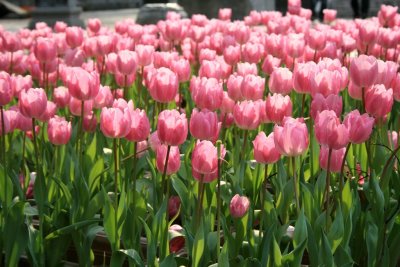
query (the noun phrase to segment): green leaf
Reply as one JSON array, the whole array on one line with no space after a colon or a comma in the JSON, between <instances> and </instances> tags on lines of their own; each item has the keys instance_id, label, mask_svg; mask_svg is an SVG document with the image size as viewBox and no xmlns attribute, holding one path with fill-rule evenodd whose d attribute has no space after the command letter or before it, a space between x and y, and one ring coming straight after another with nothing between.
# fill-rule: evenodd
<instances>
[{"instance_id":1,"label":"green leaf","mask_svg":"<svg viewBox=\"0 0 400 267\"><path fill-rule=\"evenodd\" d=\"M295 248L299 246L303 241L307 239L307 231L306 220L304 212L304 210L302 210L296 222L293 240L293 243Z\"/></svg>"},{"instance_id":2,"label":"green leaf","mask_svg":"<svg viewBox=\"0 0 400 267\"><path fill-rule=\"evenodd\" d=\"M353 204L353 199L350 186L350 180L348 180L345 184L343 188L342 195L341 194L342 201L342 205L343 213L344 217L347 217L349 214Z\"/></svg>"},{"instance_id":3,"label":"green leaf","mask_svg":"<svg viewBox=\"0 0 400 267\"><path fill-rule=\"evenodd\" d=\"M165 258L160 264L160 267L176 267L177 265L173 254L171 254Z\"/></svg>"},{"instance_id":4,"label":"green leaf","mask_svg":"<svg viewBox=\"0 0 400 267\"><path fill-rule=\"evenodd\" d=\"M186 211L188 208L188 200L189 202L188 190L184 183L176 176L173 176L171 179L172 185L174 189L177 193L179 196L181 200L182 209Z\"/></svg>"},{"instance_id":5,"label":"green leaf","mask_svg":"<svg viewBox=\"0 0 400 267\"><path fill-rule=\"evenodd\" d=\"M4 170L3 165L0 164L0 195L1 203L7 203L8 207L10 205L12 200L13 194L13 185L11 180L9 176L8 175L4 176Z\"/></svg>"},{"instance_id":6,"label":"green leaf","mask_svg":"<svg viewBox=\"0 0 400 267\"><path fill-rule=\"evenodd\" d=\"M290 262L290 266L300 266L303 258L304 251L306 247L307 243L307 239L304 239L297 247L288 254L284 255L282 258L282 262L284 266L287 266Z\"/></svg>"},{"instance_id":7,"label":"green leaf","mask_svg":"<svg viewBox=\"0 0 400 267\"><path fill-rule=\"evenodd\" d=\"M86 152L86 156L87 154L93 163L95 158L96 157L97 147L97 140L96 135L93 135L92 141L88 147L87 146Z\"/></svg>"},{"instance_id":8,"label":"green leaf","mask_svg":"<svg viewBox=\"0 0 400 267\"><path fill-rule=\"evenodd\" d=\"M147 241L147 261L150 266L152 266L154 263L155 265L156 251L156 243L153 239L153 235L150 229L145 221L140 217L139 218L139 219L142 223L145 230Z\"/></svg>"},{"instance_id":9,"label":"green leaf","mask_svg":"<svg viewBox=\"0 0 400 267\"><path fill-rule=\"evenodd\" d=\"M280 248L277 242L276 241L274 234L273 236L273 242L272 251L274 266L282 266L282 256Z\"/></svg>"},{"instance_id":10,"label":"green leaf","mask_svg":"<svg viewBox=\"0 0 400 267\"><path fill-rule=\"evenodd\" d=\"M79 229L92 224L98 223L102 221L101 219L91 219L87 220L75 223L62 228L56 230L46 236L45 239L48 240L58 237L62 235L68 234Z\"/></svg>"},{"instance_id":11,"label":"green leaf","mask_svg":"<svg viewBox=\"0 0 400 267\"><path fill-rule=\"evenodd\" d=\"M221 266L229 266L229 257L228 246L228 242L225 242L223 246L220 254L218 260L218 264Z\"/></svg>"},{"instance_id":12,"label":"green leaf","mask_svg":"<svg viewBox=\"0 0 400 267\"><path fill-rule=\"evenodd\" d=\"M193 267L201 266L200 263L205 247L205 239L203 225L204 224L200 223L200 227L195 236L194 244L192 250Z\"/></svg>"},{"instance_id":13,"label":"green leaf","mask_svg":"<svg viewBox=\"0 0 400 267\"><path fill-rule=\"evenodd\" d=\"M368 265L369 267L376 266L377 258L377 254L378 238L378 228L372 221L372 219L368 218L371 216L367 216L367 223L366 232L365 238L366 238L368 261Z\"/></svg>"},{"instance_id":14,"label":"green leaf","mask_svg":"<svg viewBox=\"0 0 400 267\"><path fill-rule=\"evenodd\" d=\"M329 241L327 237L323 231L321 230L322 233L321 234L322 239L321 242L321 246L319 250L319 265L323 264L323 265L327 267L334 266L334 264L332 250L330 246Z\"/></svg>"},{"instance_id":15,"label":"green leaf","mask_svg":"<svg viewBox=\"0 0 400 267\"><path fill-rule=\"evenodd\" d=\"M104 159L101 157L100 157L91 168L89 175L89 188L92 190L94 190L99 186L100 182L98 178L103 172L104 170ZM91 193L93 193L92 191Z\"/></svg>"},{"instance_id":16,"label":"green leaf","mask_svg":"<svg viewBox=\"0 0 400 267\"><path fill-rule=\"evenodd\" d=\"M142 260L139 254L136 250L132 249L127 249L129 250L120 250L118 251L124 254L133 260L137 266L142 267L146 266L145 265Z\"/></svg>"},{"instance_id":17,"label":"green leaf","mask_svg":"<svg viewBox=\"0 0 400 267\"><path fill-rule=\"evenodd\" d=\"M351 256L351 251L349 247L346 248L348 249L343 248L343 247L341 244L336 250L334 257L336 266L339 266L350 267L354 265L354 262Z\"/></svg>"},{"instance_id":18,"label":"green leaf","mask_svg":"<svg viewBox=\"0 0 400 267\"><path fill-rule=\"evenodd\" d=\"M330 242L330 245L332 250L332 254L334 254L337 248L343 240L344 228L343 215L342 217L341 207L339 206L336 211L336 215L335 219L332 224L328 234L328 238Z\"/></svg>"},{"instance_id":19,"label":"green leaf","mask_svg":"<svg viewBox=\"0 0 400 267\"><path fill-rule=\"evenodd\" d=\"M103 192L106 202L105 200L104 210L103 208L104 217L103 219L104 229L106 233L111 246L111 247L115 247L116 243L115 244L116 234L116 226L117 228L115 221L115 210L111 200L105 191L104 189Z\"/></svg>"}]
</instances>

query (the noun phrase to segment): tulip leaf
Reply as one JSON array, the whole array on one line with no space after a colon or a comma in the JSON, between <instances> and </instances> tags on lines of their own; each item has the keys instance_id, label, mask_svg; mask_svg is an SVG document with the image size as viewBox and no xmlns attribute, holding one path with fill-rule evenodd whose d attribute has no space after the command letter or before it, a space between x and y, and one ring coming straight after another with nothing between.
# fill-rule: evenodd
<instances>
[{"instance_id":1,"label":"tulip leaf","mask_svg":"<svg viewBox=\"0 0 400 267\"><path fill-rule=\"evenodd\" d=\"M200 227L195 236L194 242L192 250L193 267L202 266L200 263L205 247L205 239L203 225L204 224L200 223Z\"/></svg>"},{"instance_id":2,"label":"tulip leaf","mask_svg":"<svg viewBox=\"0 0 400 267\"><path fill-rule=\"evenodd\" d=\"M135 262L136 266L142 267L146 266L145 265L141 258L139 254L136 250L132 249L128 249L126 250L119 250L119 251L127 256Z\"/></svg>"},{"instance_id":3,"label":"tulip leaf","mask_svg":"<svg viewBox=\"0 0 400 267\"><path fill-rule=\"evenodd\" d=\"M171 254L165 258L160 264L160 267L176 267L177 265L173 254Z\"/></svg>"},{"instance_id":4,"label":"tulip leaf","mask_svg":"<svg viewBox=\"0 0 400 267\"><path fill-rule=\"evenodd\" d=\"M295 248L297 248L303 241L307 239L307 235L306 216L305 218L304 210L302 210L296 222L294 233L293 242Z\"/></svg>"},{"instance_id":5,"label":"tulip leaf","mask_svg":"<svg viewBox=\"0 0 400 267\"><path fill-rule=\"evenodd\" d=\"M341 207L339 206L336 210L336 215L334 220L328 233L328 240L330 241L330 245L332 249L332 254L334 254L337 248L343 240L344 228L343 216L342 215Z\"/></svg>"},{"instance_id":6,"label":"tulip leaf","mask_svg":"<svg viewBox=\"0 0 400 267\"><path fill-rule=\"evenodd\" d=\"M274 263L273 266L282 266L282 256L280 248L276 240L274 234L273 237L273 244L272 248L273 262Z\"/></svg>"}]
</instances>

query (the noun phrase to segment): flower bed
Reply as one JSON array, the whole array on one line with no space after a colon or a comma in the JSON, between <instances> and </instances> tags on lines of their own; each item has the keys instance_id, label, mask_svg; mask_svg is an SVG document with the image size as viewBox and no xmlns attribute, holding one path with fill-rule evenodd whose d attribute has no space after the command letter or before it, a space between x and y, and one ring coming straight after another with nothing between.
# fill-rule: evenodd
<instances>
[{"instance_id":1,"label":"flower bed","mask_svg":"<svg viewBox=\"0 0 400 267\"><path fill-rule=\"evenodd\" d=\"M129 20L117 22L114 29L104 28L99 19L89 19L86 29L70 27L59 21L53 28L39 22L34 30L21 29L17 34L1 30L0 59L0 137L1 263L5 265L57 266L71 262L83 266L103 265L120 266L298 266L305 264L312 266L396 266L399 260L400 220L400 185L398 177L398 145L400 86L399 62L400 18L396 7L382 5L377 17L363 20L340 20L334 10L326 10L324 23L312 23L310 10L302 9L299 1L289 1L288 14L269 11L253 11L241 21L231 21L230 9L220 10L218 19L209 19L202 15L193 15L191 19L181 19L176 13L168 13L166 20L153 25L140 26Z\"/></svg>"}]
</instances>

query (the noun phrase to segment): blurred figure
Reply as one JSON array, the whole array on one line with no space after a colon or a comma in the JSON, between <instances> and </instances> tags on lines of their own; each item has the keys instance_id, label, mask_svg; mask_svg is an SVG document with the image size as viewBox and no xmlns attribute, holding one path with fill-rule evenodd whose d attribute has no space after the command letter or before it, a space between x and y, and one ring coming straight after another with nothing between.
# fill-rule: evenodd
<instances>
[{"instance_id":1,"label":"blurred figure","mask_svg":"<svg viewBox=\"0 0 400 267\"><path fill-rule=\"evenodd\" d=\"M323 21L323 10L327 8L328 6L327 0L314 0L312 1L313 5L313 10L312 8L313 13L313 17L314 19L318 19L319 21Z\"/></svg>"},{"instance_id":2,"label":"blurred figure","mask_svg":"<svg viewBox=\"0 0 400 267\"><path fill-rule=\"evenodd\" d=\"M359 3L360 0L351 0L351 5L353 10L354 18L360 18L360 17L364 19L364 18L368 17L370 2L369 0L361 0L361 9Z\"/></svg>"}]
</instances>

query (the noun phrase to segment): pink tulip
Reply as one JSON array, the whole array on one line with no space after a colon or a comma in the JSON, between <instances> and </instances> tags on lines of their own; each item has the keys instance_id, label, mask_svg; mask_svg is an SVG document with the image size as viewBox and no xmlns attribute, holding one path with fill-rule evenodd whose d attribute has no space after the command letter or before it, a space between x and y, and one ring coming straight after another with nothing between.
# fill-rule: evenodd
<instances>
[{"instance_id":1,"label":"pink tulip","mask_svg":"<svg viewBox=\"0 0 400 267\"><path fill-rule=\"evenodd\" d=\"M82 101L77 99L71 96L69 104L69 109L71 113L72 114L76 116L81 116L82 108ZM89 101L84 101L84 116L90 114L90 113L93 109L93 100L87 100Z\"/></svg>"},{"instance_id":2,"label":"pink tulip","mask_svg":"<svg viewBox=\"0 0 400 267\"><path fill-rule=\"evenodd\" d=\"M287 50L288 55L293 58L297 58L302 56L304 52L305 46L304 34L294 34L292 33L288 35Z\"/></svg>"},{"instance_id":3,"label":"pink tulip","mask_svg":"<svg viewBox=\"0 0 400 267\"><path fill-rule=\"evenodd\" d=\"M108 107L112 106L114 99L111 90L109 86L104 86L100 85L99 91L97 95L94 99L94 108L101 109L104 107Z\"/></svg>"},{"instance_id":4,"label":"pink tulip","mask_svg":"<svg viewBox=\"0 0 400 267\"><path fill-rule=\"evenodd\" d=\"M153 62L153 56L154 50L155 52L154 46L148 45L136 45L135 47L136 55L137 53L138 64L143 67L149 65Z\"/></svg>"},{"instance_id":5,"label":"pink tulip","mask_svg":"<svg viewBox=\"0 0 400 267\"><path fill-rule=\"evenodd\" d=\"M54 30L58 33L64 32L68 26L65 22L61 21L56 21L56 23L54 25Z\"/></svg>"},{"instance_id":6,"label":"pink tulip","mask_svg":"<svg viewBox=\"0 0 400 267\"><path fill-rule=\"evenodd\" d=\"M329 9L324 9L323 11L324 17L323 19L324 23L331 23L336 20L337 10Z\"/></svg>"},{"instance_id":7,"label":"pink tulip","mask_svg":"<svg viewBox=\"0 0 400 267\"><path fill-rule=\"evenodd\" d=\"M205 141L198 142L195 147L192 154L192 166L193 170L203 175L213 173L216 169L217 171L218 164L218 160L217 149L210 141L204 140Z\"/></svg>"},{"instance_id":8,"label":"pink tulip","mask_svg":"<svg viewBox=\"0 0 400 267\"><path fill-rule=\"evenodd\" d=\"M187 137L188 129L188 125L187 120L185 114L181 114L176 110L164 110L159 114L158 118L157 133L159 138L162 143L167 145L174 146L178 146L184 143Z\"/></svg>"},{"instance_id":9,"label":"pink tulip","mask_svg":"<svg viewBox=\"0 0 400 267\"><path fill-rule=\"evenodd\" d=\"M89 18L87 22L87 26L90 31L94 33L96 33L100 30L101 26L101 20L97 18Z\"/></svg>"},{"instance_id":10,"label":"pink tulip","mask_svg":"<svg viewBox=\"0 0 400 267\"><path fill-rule=\"evenodd\" d=\"M57 107L55 103L51 101L47 101L46 109L37 119L43 122L48 122L50 118L54 117L56 113L57 109Z\"/></svg>"},{"instance_id":11,"label":"pink tulip","mask_svg":"<svg viewBox=\"0 0 400 267\"><path fill-rule=\"evenodd\" d=\"M341 87L341 81L342 77L340 72L336 70L332 71L326 70L328 69L323 69L323 70L316 73L314 77L311 81L311 91L312 95L319 93L325 96L326 97L332 94L336 95L340 93Z\"/></svg>"},{"instance_id":12,"label":"pink tulip","mask_svg":"<svg viewBox=\"0 0 400 267\"><path fill-rule=\"evenodd\" d=\"M309 136L306 124L300 119L295 119L291 117L285 117L282 122L282 126L274 125L274 139L276 147L283 155L291 157L298 156L302 154L307 150L309 143Z\"/></svg>"},{"instance_id":13,"label":"pink tulip","mask_svg":"<svg viewBox=\"0 0 400 267\"><path fill-rule=\"evenodd\" d=\"M179 170L180 166L180 154L178 146L171 146L170 149L167 166L166 173L168 175L175 173ZM166 159L167 151L167 146L165 145L160 145L157 147L156 156L156 165L159 172L163 173L164 171Z\"/></svg>"},{"instance_id":14,"label":"pink tulip","mask_svg":"<svg viewBox=\"0 0 400 267\"><path fill-rule=\"evenodd\" d=\"M378 13L378 15L379 21L382 26L386 26L386 24L394 19L397 13L398 8L397 6L393 6L387 5L382 4Z\"/></svg>"},{"instance_id":15,"label":"pink tulip","mask_svg":"<svg viewBox=\"0 0 400 267\"><path fill-rule=\"evenodd\" d=\"M169 218L172 218L176 216L176 215L179 211L181 205L181 201L179 196L171 196L168 201L168 214ZM171 225L171 227L170 230L172 227ZM183 231L183 228L182 229Z\"/></svg>"},{"instance_id":16,"label":"pink tulip","mask_svg":"<svg viewBox=\"0 0 400 267\"><path fill-rule=\"evenodd\" d=\"M233 112L234 104L235 106L235 101L229 97L228 93L225 90L223 93L223 100L221 105L220 110L222 113L231 113Z\"/></svg>"},{"instance_id":17,"label":"pink tulip","mask_svg":"<svg viewBox=\"0 0 400 267\"><path fill-rule=\"evenodd\" d=\"M240 76L233 74L231 75L230 75L227 81L227 90L229 97L235 101L239 101L243 100L243 95L242 97L241 89L244 78L243 76Z\"/></svg>"},{"instance_id":18,"label":"pink tulip","mask_svg":"<svg viewBox=\"0 0 400 267\"><path fill-rule=\"evenodd\" d=\"M307 41L310 48L311 48L314 50L321 50L325 48L326 44L326 34L324 31L320 31L315 29L309 29L307 37Z\"/></svg>"},{"instance_id":19,"label":"pink tulip","mask_svg":"<svg viewBox=\"0 0 400 267\"><path fill-rule=\"evenodd\" d=\"M68 143L70 139L72 130L71 122L67 122L63 117L54 116L56 117L50 119L48 125L47 131L49 140L52 144L57 145L64 145Z\"/></svg>"},{"instance_id":20,"label":"pink tulip","mask_svg":"<svg viewBox=\"0 0 400 267\"><path fill-rule=\"evenodd\" d=\"M9 103L12 99L14 94L13 93L11 81L9 74L5 72L0 72L0 106L3 106Z\"/></svg>"},{"instance_id":21,"label":"pink tulip","mask_svg":"<svg viewBox=\"0 0 400 267\"><path fill-rule=\"evenodd\" d=\"M269 80L269 88L272 93L278 93L284 95L286 95L290 93L293 87L293 77L292 73L289 69L285 68L275 68L271 75L270 79Z\"/></svg>"},{"instance_id":22,"label":"pink tulip","mask_svg":"<svg viewBox=\"0 0 400 267\"><path fill-rule=\"evenodd\" d=\"M137 65L137 61L138 61L136 53L132 51L127 50L123 50L118 52L117 57L117 68L120 73L124 75L130 75L136 72Z\"/></svg>"},{"instance_id":23,"label":"pink tulip","mask_svg":"<svg viewBox=\"0 0 400 267\"><path fill-rule=\"evenodd\" d=\"M136 109L134 110L130 110L131 122L130 130L128 134L124 137L128 140L134 142L138 142L146 140L149 135L150 131L150 123L145 111L140 109Z\"/></svg>"},{"instance_id":24,"label":"pink tulip","mask_svg":"<svg viewBox=\"0 0 400 267\"><path fill-rule=\"evenodd\" d=\"M250 63L254 63L257 64L261 59L264 55L264 47L262 44L258 43L246 43L242 48L242 52L243 60Z\"/></svg>"},{"instance_id":25,"label":"pink tulip","mask_svg":"<svg viewBox=\"0 0 400 267\"><path fill-rule=\"evenodd\" d=\"M21 91L20 95L19 96L19 109L22 114L23 115L29 118L33 118L37 119L38 118L46 111L47 101L47 97L45 91L41 88L29 88L31 89Z\"/></svg>"},{"instance_id":26,"label":"pink tulip","mask_svg":"<svg viewBox=\"0 0 400 267\"><path fill-rule=\"evenodd\" d=\"M63 108L67 106L69 104L70 100L70 96L68 88L67 88L63 86L59 86L59 87L54 88L53 95L53 99L56 104L58 107L59 108Z\"/></svg>"},{"instance_id":27,"label":"pink tulip","mask_svg":"<svg viewBox=\"0 0 400 267\"><path fill-rule=\"evenodd\" d=\"M344 147L348 144L349 140L349 134L348 130L344 124L341 124L339 119L334 111L330 110L325 110L317 114L315 121L314 127L315 131L315 135L319 144L326 146L332 149L339 149Z\"/></svg>"},{"instance_id":28,"label":"pink tulip","mask_svg":"<svg viewBox=\"0 0 400 267\"><path fill-rule=\"evenodd\" d=\"M220 123L218 123L218 117L216 112L212 112L207 109L202 109L204 110L199 111L195 108L192 113L190 120L190 132L194 138L202 140L214 140L218 139L219 130L220 126Z\"/></svg>"},{"instance_id":29,"label":"pink tulip","mask_svg":"<svg viewBox=\"0 0 400 267\"><path fill-rule=\"evenodd\" d=\"M311 85L313 78L317 72L318 68L315 62L309 61L311 62L297 64L294 70L293 75L293 83L294 89L296 92L304 94L305 93L311 93Z\"/></svg>"},{"instance_id":30,"label":"pink tulip","mask_svg":"<svg viewBox=\"0 0 400 267\"><path fill-rule=\"evenodd\" d=\"M333 149L332 150L331 154L329 171L332 172L338 173L341 171L341 167L344 157L346 150L345 146L342 148L337 150ZM327 170L328 162L329 147L321 146L320 151L319 158L319 162L322 169Z\"/></svg>"},{"instance_id":31,"label":"pink tulip","mask_svg":"<svg viewBox=\"0 0 400 267\"><path fill-rule=\"evenodd\" d=\"M262 67L263 72L264 72L269 75L271 75L275 68L279 67L281 64L281 59L279 58L274 57L271 55L267 55L267 56L264 60Z\"/></svg>"},{"instance_id":32,"label":"pink tulip","mask_svg":"<svg viewBox=\"0 0 400 267\"><path fill-rule=\"evenodd\" d=\"M14 96L14 97L18 97L20 91L25 90L26 90L32 87L33 83L32 78L30 75L23 76L19 75L15 76L14 75L10 77L11 85ZM2 96L1 99L4 99Z\"/></svg>"},{"instance_id":33,"label":"pink tulip","mask_svg":"<svg viewBox=\"0 0 400 267\"><path fill-rule=\"evenodd\" d=\"M316 93L318 94L315 94L311 103L311 108L310 113L311 117L315 120L319 112L321 112L324 110L333 110L337 116L337 117L341 117L343 103L342 102L342 97L338 95L332 95L334 94L329 95L325 98L322 94Z\"/></svg>"},{"instance_id":34,"label":"pink tulip","mask_svg":"<svg viewBox=\"0 0 400 267\"><path fill-rule=\"evenodd\" d=\"M379 25L375 22L366 20L359 24L359 37L361 42L365 45L369 45L373 44L376 40L378 35L379 27Z\"/></svg>"},{"instance_id":35,"label":"pink tulip","mask_svg":"<svg viewBox=\"0 0 400 267\"><path fill-rule=\"evenodd\" d=\"M393 94L394 98L396 101L400 101L400 73L397 73L397 74L393 80L392 81L391 87L393 90Z\"/></svg>"},{"instance_id":36,"label":"pink tulip","mask_svg":"<svg viewBox=\"0 0 400 267\"><path fill-rule=\"evenodd\" d=\"M235 46L231 45L224 49L223 55L224 59L228 64L233 65L237 64L240 60L241 57L240 46L236 45Z\"/></svg>"},{"instance_id":37,"label":"pink tulip","mask_svg":"<svg viewBox=\"0 0 400 267\"><path fill-rule=\"evenodd\" d=\"M248 198L244 196L239 196L239 194L237 194L231 199L230 206L230 213L233 218L240 218L244 216L247 212L249 208L250 204L250 202Z\"/></svg>"},{"instance_id":38,"label":"pink tulip","mask_svg":"<svg viewBox=\"0 0 400 267\"><path fill-rule=\"evenodd\" d=\"M241 129L249 130L253 130L257 128L259 126L260 122L260 113L259 109L260 107L258 103L250 100L250 101L245 100L236 104L235 104L233 112L234 120L236 125Z\"/></svg>"},{"instance_id":39,"label":"pink tulip","mask_svg":"<svg viewBox=\"0 0 400 267\"><path fill-rule=\"evenodd\" d=\"M21 49L21 43L19 38L17 34L11 32L5 31L3 32L2 33L2 46L6 51L11 52L15 52Z\"/></svg>"},{"instance_id":40,"label":"pink tulip","mask_svg":"<svg viewBox=\"0 0 400 267\"><path fill-rule=\"evenodd\" d=\"M174 72L167 68L162 67L155 70L151 77L148 85L148 89L150 94L155 101L163 103L167 103L173 101L175 97L178 92L179 84L178 76Z\"/></svg>"},{"instance_id":41,"label":"pink tulip","mask_svg":"<svg viewBox=\"0 0 400 267\"><path fill-rule=\"evenodd\" d=\"M269 95L266 101L266 112L269 120L280 125L284 117L288 117L292 115L292 104L291 100L289 96L284 96L280 94L272 94L274 95Z\"/></svg>"},{"instance_id":42,"label":"pink tulip","mask_svg":"<svg viewBox=\"0 0 400 267\"><path fill-rule=\"evenodd\" d=\"M151 149L155 152L156 152L158 146L161 145L161 141L159 140L157 131L152 132L148 138L148 143Z\"/></svg>"},{"instance_id":43,"label":"pink tulip","mask_svg":"<svg viewBox=\"0 0 400 267\"><path fill-rule=\"evenodd\" d=\"M385 117L391 110L393 105L393 89L386 89L384 85L378 84L380 85L375 85L371 87L366 91L365 96L365 109L368 113L376 118L380 119Z\"/></svg>"},{"instance_id":44,"label":"pink tulip","mask_svg":"<svg viewBox=\"0 0 400 267\"><path fill-rule=\"evenodd\" d=\"M181 82L185 82L189 80L191 72L191 69L190 64L188 60L182 58L182 59L172 61L171 69L177 74L180 83Z\"/></svg>"},{"instance_id":45,"label":"pink tulip","mask_svg":"<svg viewBox=\"0 0 400 267\"><path fill-rule=\"evenodd\" d=\"M79 67L83 65L86 56L83 50L79 48L74 48L76 49L70 49L66 50L64 57L64 61L67 66L75 67Z\"/></svg>"},{"instance_id":46,"label":"pink tulip","mask_svg":"<svg viewBox=\"0 0 400 267\"><path fill-rule=\"evenodd\" d=\"M67 29L65 30L66 36L66 41L68 45L72 48L74 48L78 47L82 44L84 37L82 28L74 26L72 27L65 28Z\"/></svg>"},{"instance_id":47,"label":"pink tulip","mask_svg":"<svg viewBox=\"0 0 400 267\"><path fill-rule=\"evenodd\" d=\"M44 63L52 61L56 58L57 54L57 48L54 39L46 38L41 38L41 37L36 40L36 42L34 46L34 54L38 61L42 63Z\"/></svg>"},{"instance_id":48,"label":"pink tulip","mask_svg":"<svg viewBox=\"0 0 400 267\"><path fill-rule=\"evenodd\" d=\"M97 72L88 72L78 67L73 67L68 70L64 79L64 82L67 86L72 97L76 98L80 100L85 101L90 100L96 97L99 91L100 85L100 81L99 76Z\"/></svg>"},{"instance_id":49,"label":"pink tulip","mask_svg":"<svg viewBox=\"0 0 400 267\"><path fill-rule=\"evenodd\" d=\"M91 133L96 131L97 125L97 118L95 114L94 114L92 110L90 113L84 116L83 121L83 130L86 132L91 132Z\"/></svg>"},{"instance_id":50,"label":"pink tulip","mask_svg":"<svg viewBox=\"0 0 400 267\"><path fill-rule=\"evenodd\" d=\"M281 155L279 151L276 147L274 140L274 132L270 133L267 138L264 132L259 132L259 134L258 134L253 142L254 152L254 158L258 163L267 164L271 164L276 162L280 159Z\"/></svg>"},{"instance_id":51,"label":"pink tulip","mask_svg":"<svg viewBox=\"0 0 400 267\"><path fill-rule=\"evenodd\" d=\"M347 128L349 132L349 138L350 142L357 144L359 144L363 143L367 140L368 140L372 132L374 124L374 118L370 117L367 113L362 114L361 116L358 110L353 110L353 111L347 114L345 118L343 123Z\"/></svg>"},{"instance_id":52,"label":"pink tulip","mask_svg":"<svg viewBox=\"0 0 400 267\"><path fill-rule=\"evenodd\" d=\"M104 107L101 112L100 119L100 128L103 133L106 137L113 138L123 138L129 133L130 129L131 121L131 117L128 108L123 109L117 108L108 108Z\"/></svg>"},{"instance_id":53,"label":"pink tulip","mask_svg":"<svg viewBox=\"0 0 400 267\"><path fill-rule=\"evenodd\" d=\"M228 21L231 19L232 11L232 9L230 8L222 8L218 10L218 19Z\"/></svg>"},{"instance_id":54,"label":"pink tulip","mask_svg":"<svg viewBox=\"0 0 400 267\"><path fill-rule=\"evenodd\" d=\"M109 35L102 35L97 37L97 46L98 54L102 56L104 56L111 53L115 51L114 46L114 42L113 38Z\"/></svg>"},{"instance_id":55,"label":"pink tulip","mask_svg":"<svg viewBox=\"0 0 400 267\"><path fill-rule=\"evenodd\" d=\"M223 87L221 82L214 78L207 78L203 77L198 79L198 81L194 83L190 86L192 98L198 108L202 109L208 109L212 111L217 110L221 106L223 98Z\"/></svg>"},{"instance_id":56,"label":"pink tulip","mask_svg":"<svg viewBox=\"0 0 400 267\"><path fill-rule=\"evenodd\" d=\"M264 94L265 86L265 79L259 76L253 75L248 75L244 77L240 90L241 90L241 95L247 100L255 100L262 99Z\"/></svg>"},{"instance_id":57,"label":"pink tulip","mask_svg":"<svg viewBox=\"0 0 400 267\"><path fill-rule=\"evenodd\" d=\"M258 75L258 70L257 65L253 63L243 62L237 64L237 74L244 77L251 74L256 75Z\"/></svg>"},{"instance_id":58,"label":"pink tulip","mask_svg":"<svg viewBox=\"0 0 400 267\"><path fill-rule=\"evenodd\" d=\"M199 76L202 77L210 78L214 78L218 80L221 78L221 66L219 62L215 60L211 61L207 60L202 60L201 63L199 71Z\"/></svg>"}]
</instances>

